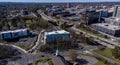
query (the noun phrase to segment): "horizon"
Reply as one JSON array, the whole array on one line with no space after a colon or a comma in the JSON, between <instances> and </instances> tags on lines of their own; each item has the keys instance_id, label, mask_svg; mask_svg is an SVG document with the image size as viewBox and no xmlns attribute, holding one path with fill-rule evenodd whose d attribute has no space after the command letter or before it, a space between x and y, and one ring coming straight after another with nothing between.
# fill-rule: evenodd
<instances>
[{"instance_id":1,"label":"horizon","mask_svg":"<svg viewBox=\"0 0 120 65\"><path fill-rule=\"evenodd\" d=\"M32 0L26 0L28 1L22 0L16 0L18 1L14 0L0 0L0 2L21 2L25 3L23 2L27 3L25 2L30 3L56 3L69 2L76 2L80 3L84 2L82 3L87 2L120 2L120 0L91 0L93 1L89 0L85 0L83 1L79 0L73 1L75 0L51 0L53 1L49 0L43 0L45 1L39 0L34 1Z\"/></svg>"}]
</instances>

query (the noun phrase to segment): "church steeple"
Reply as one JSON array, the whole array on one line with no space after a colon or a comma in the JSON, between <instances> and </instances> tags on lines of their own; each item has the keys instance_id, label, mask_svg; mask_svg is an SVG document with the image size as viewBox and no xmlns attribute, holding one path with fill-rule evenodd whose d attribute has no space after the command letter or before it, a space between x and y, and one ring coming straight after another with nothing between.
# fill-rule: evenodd
<instances>
[{"instance_id":1,"label":"church steeple","mask_svg":"<svg viewBox=\"0 0 120 65\"><path fill-rule=\"evenodd\" d=\"M56 54L54 55L59 56L60 54L60 53L58 49L56 50Z\"/></svg>"}]
</instances>

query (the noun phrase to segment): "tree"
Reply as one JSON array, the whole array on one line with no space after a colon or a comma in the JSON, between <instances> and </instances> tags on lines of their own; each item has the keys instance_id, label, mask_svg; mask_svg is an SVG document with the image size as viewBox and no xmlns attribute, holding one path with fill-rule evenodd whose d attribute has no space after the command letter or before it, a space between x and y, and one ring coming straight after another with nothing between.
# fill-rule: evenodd
<instances>
[{"instance_id":1,"label":"tree","mask_svg":"<svg viewBox=\"0 0 120 65\"><path fill-rule=\"evenodd\" d=\"M10 58L11 57L17 55L14 53L19 53L10 46L4 45L0 45L0 59Z\"/></svg>"},{"instance_id":2,"label":"tree","mask_svg":"<svg viewBox=\"0 0 120 65\"><path fill-rule=\"evenodd\" d=\"M49 45L48 44L44 45L40 46L40 47L39 51L44 52L52 51L52 47Z\"/></svg>"},{"instance_id":3,"label":"tree","mask_svg":"<svg viewBox=\"0 0 120 65\"><path fill-rule=\"evenodd\" d=\"M107 35L103 35L105 36L103 37L107 39L109 37Z\"/></svg>"},{"instance_id":4,"label":"tree","mask_svg":"<svg viewBox=\"0 0 120 65\"><path fill-rule=\"evenodd\" d=\"M113 63L115 64L111 64L113 65L117 65L117 63Z\"/></svg>"},{"instance_id":5,"label":"tree","mask_svg":"<svg viewBox=\"0 0 120 65\"><path fill-rule=\"evenodd\" d=\"M69 53L71 55L69 55L72 61L75 61L78 55L76 51L74 50L70 50Z\"/></svg>"},{"instance_id":6,"label":"tree","mask_svg":"<svg viewBox=\"0 0 120 65\"><path fill-rule=\"evenodd\" d=\"M120 47L118 46L114 46L116 47L112 50L112 54L115 58L120 59Z\"/></svg>"}]
</instances>

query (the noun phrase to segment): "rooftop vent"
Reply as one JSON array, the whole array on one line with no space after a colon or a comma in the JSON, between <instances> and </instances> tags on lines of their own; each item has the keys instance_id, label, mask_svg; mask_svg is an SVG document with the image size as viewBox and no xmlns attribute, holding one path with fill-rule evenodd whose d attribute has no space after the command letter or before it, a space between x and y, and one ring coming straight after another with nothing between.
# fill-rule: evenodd
<instances>
[{"instance_id":1,"label":"rooftop vent","mask_svg":"<svg viewBox=\"0 0 120 65\"><path fill-rule=\"evenodd\" d=\"M105 26L109 26L107 23Z\"/></svg>"},{"instance_id":2,"label":"rooftop vent","mask_svg":"<svg viewBox=\"0 0 120 65\"><path fill-rule=\"evenodd\" d=\"M56 30L55 33L58 33Z\"/></svg>"}]
</instances>

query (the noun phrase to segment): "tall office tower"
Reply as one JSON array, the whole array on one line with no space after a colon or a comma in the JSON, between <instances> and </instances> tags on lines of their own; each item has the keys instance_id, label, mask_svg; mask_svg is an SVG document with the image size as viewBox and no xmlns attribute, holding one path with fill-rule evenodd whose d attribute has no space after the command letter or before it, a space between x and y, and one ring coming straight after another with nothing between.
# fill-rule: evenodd
<instances>
[{"instance_id":1,"label":"tall office tower","mask_svg":"<svg viewBox=\"0 0 120 65\"><path fill-rule=\"evenodd\" d=\"M114 12L113 13L113 17L117 17L120 18L120 5L115 5Z\"/></svg>"},{"instance_id":2,"label":"tall office tower","mask_svg":"<svg viewBox=\"0 0 120 65\"><path fill-rule=\"evenodd\" d=\"M71 6L71 4L69 3L67 3L67 8L70 8Z\"/></svg>"}]
</instances>

